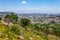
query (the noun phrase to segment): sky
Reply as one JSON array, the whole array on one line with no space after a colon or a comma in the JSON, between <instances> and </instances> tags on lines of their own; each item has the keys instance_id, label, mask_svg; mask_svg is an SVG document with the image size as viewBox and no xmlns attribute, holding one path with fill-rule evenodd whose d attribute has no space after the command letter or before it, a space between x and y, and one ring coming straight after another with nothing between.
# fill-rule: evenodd
<instances>
[{"instance_id":1,"label":"sky","mask_svg":"<svg viewBox=\"0 0 60 40\"><path fill-rule=\"evenodd\" d=\"M0 0L0 12L10 12L23 13L60 13L60 0Z\"/></svg>"}]
</instances>

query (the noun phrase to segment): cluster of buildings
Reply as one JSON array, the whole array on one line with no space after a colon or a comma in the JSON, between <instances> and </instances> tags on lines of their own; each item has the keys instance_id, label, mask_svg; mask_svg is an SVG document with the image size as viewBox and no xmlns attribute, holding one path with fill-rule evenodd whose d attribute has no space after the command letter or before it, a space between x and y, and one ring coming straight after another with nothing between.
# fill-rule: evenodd
<instances>
[{"instance_id":1,"label":"cluster of buildings","mask_svg":"<svg viewBox=\"0 0 60 40\"><path fill-rule=\"evenodd\" d=\"M32 23L38 23L43 22L48 23L52 21L57 22L55 23L60 23L60 13L56 14L49 14L37 13L33 13L29 14L28 13L24 14L17 14L20 20L22 18L26 18L30 19ZM12 13L10 12L0 12L0 17L2 17L2 18L7 14Z\"/></svg>"},{"instance_id":2,"label":"cluster of buildings","mask_svg":"<svg viewBox=\"0 0 60 40\"><path fill-rule=\"evenodd\" d=\"M21 18L27 18L31 20L31 22L39 23L42 22L48 23L52 21L57 22L55 23L60 23L60 14L43 14L37 13L35 14L22 14L18 15L20 19Z\"/></svg>"}]
</instances>

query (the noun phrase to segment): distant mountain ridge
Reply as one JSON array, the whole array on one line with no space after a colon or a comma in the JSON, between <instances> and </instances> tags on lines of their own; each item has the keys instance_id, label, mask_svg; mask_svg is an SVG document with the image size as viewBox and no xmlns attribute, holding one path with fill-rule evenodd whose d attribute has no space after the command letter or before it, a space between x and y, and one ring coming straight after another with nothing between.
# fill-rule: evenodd
<instances>
[{"instance_id":1,"label":"distant mountain ridge","mask_svg":"<svg viewBox=\"0 0 60 40\"><path fill-rule=\"evenodd\" d=\"M19 16L32 16L30 15L35 16L43 16L52 17L56 17L56 16L60 17L60 13L56 13L54 14L52 13L53 14L44 13L46 14L42 13L29 13L31 14L25 13L26 14L19 13L21 14L15 13ZM4 17L6 14L10 14L14 12L0 12L0 17Z\"/></svg>"},{"instance_id":2,"label":"distant mountain ridge","mask_svg":"<svg viewBox=\"0 0 60 40\"><path fill-rule=\"evenodd\" d=\"M0 12L0 17L3 17L7 14L11 14L11 12Z\"/></svg>"},{"instance_id":3,"label":"distant mountain ridge","mask_svg":"<svg viewBox=\"0 0 60 40\"><path fill-rule=\"evenodd\" d=\"M0 12L0 14L8 14L13 12Z\"/></svg>"}]
</instances>

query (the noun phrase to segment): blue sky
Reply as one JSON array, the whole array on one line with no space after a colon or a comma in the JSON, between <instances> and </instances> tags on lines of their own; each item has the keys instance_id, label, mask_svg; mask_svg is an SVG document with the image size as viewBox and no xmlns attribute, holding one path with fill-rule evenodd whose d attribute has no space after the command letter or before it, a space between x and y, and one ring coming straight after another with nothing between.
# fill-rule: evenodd
<instances>
[{"instance_id":1,"label":"blue sky","mask_svg":"<svg viewBox=\"0 0 60 40\"><path fill-rule=\"evenodd\" d=\"M0 0L0 12L10 12L23 13L60 13L60 0Z\"/></svg>"}]
</instances>

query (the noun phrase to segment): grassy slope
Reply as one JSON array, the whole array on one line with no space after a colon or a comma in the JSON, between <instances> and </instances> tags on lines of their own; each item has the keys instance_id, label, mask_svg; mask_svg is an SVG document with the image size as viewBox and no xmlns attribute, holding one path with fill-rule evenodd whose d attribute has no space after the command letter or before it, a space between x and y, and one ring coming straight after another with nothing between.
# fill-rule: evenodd
<instances>
[{"instance_id":1,"label":"grassy slope","mask_svg":"<svg viewBox=\"0 0 60 40\"><path fill-rule=\"evenodd\" d=\"M37 32L31 31L27 31L26 29L24 30L21 29L21 31L25 32L21 35L23 36L25 40L47 40L47 38L44 39L44 37L43 32L41 32L35 31ZM9 36L10 40L19 40L14 36L16 35L12 32L8 30L10 29L6 27L8 26L4 26L0 21L0 31L2 34L3 35L1 39L0 37L0 40L4 40L4 38L7 38ZM60 39L59 39L58 38L57 36L49 34L48 36L49 40L54 40L58 39L60 40ZM9 34L10 35L8 35L8 34ZM55 38L56 38L56 39L55 39Z\"/></svg>"}]
</instances>

